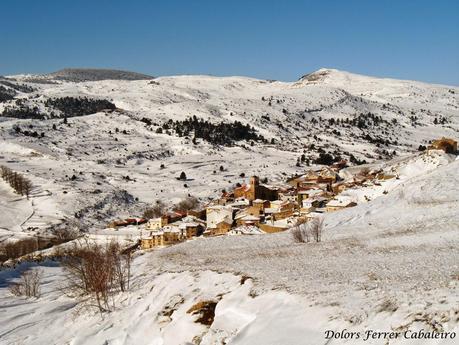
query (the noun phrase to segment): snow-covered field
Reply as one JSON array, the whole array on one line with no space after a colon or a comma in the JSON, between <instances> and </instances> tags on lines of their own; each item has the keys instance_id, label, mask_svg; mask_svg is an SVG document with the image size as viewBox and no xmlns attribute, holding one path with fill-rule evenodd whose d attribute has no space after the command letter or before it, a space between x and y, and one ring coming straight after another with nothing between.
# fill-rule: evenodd
<instances>
[{"instance_id":1,"label":"snow-covered field","mask_svg":"<svg viewBox=\"0 0 459 345\"><path fill-rule=\"evenodd\" d=\"M132 289L117 296L117 309L102 316L94 311L82 309L75 299L65 296L60 288L65 278L61 268L51 261L39 265L44 271L42 298L34 299L13 298L6 287L30 264L0 271L0 344L19 344L360 344L364 339L325 339L326 330L363 332L367 330L392 331L440 330L459 333L459 159L438 151L416 153L419 145L442 136L457 138L459 119L459 88L360 76L334 70L321 70L294 83L271 82L240 77L218 78L203 76L164 77L149 81L104 81L77 83L39 84L38 99L24 95L33 103L47 97L84 95L112 100L122 112L102 113L68 119L70 126L63 124L61 119L37 120L2 119L0 123L0 163L26 175L36 186L29 200L16 196L6 183L0 181L0 234L3 238L44 231L52 224L78 216L96 239L112 234L107 230L101 230L110 219L140 215L145 206L157 200L173 203L190 194L206 200L244 180L238 175L267 177L271 182L283 181L291 174L305 171L306 166L296 166L296 160L303 153L314 159L319 147L328 152L338 150L346 157L345 151L368 161L368 165L348 168L345 176L363 168L382 169L399 177L343 192L358 201L357 207L326 214L322 243L295 243L290 233L199 238L174 246L137 254L133 262ZM250 124L268 139L275 138L278 143L250 145L242 142L230 147L215 147L200 139L195 146L190 139L158 133L139 121L143 116L159 123L172 119L184 119L192 115L215 121L239 121ZM328 119L352 117L372 112L394 124L363 129L331 125ZM458 334L455 339L430 340L408 339L368 339L364 344L457 344ZM210 326L198 322L199 315L188 311L198 302L216 303L214 319ZM47 133L42 139L16 135L12 129L17 124ZM390 143L378 146L363 138L367 134L384 137ZM176 178L182 170L187 174L186 186ZM443 125L433 123L434 118L448 118ZM137 236L126 232L112 236ZM267 113L270 121L262 120Z\"/></svg>"}]
</instances>

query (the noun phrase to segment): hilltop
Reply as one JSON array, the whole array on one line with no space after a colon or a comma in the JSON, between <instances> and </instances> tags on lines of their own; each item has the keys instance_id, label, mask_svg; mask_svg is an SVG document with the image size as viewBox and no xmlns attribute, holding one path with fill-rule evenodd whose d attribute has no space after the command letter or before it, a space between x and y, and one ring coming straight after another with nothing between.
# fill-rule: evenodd
<instances>
[{"instance_id":1,"label":"hilltop","mask_svg":"<svg viewBox=\"0 0 459 345\"><path fill-rule=\"evenodd\" d=\"M101 69L79 68L68 68L44 75L56 80L61 80L75 82L93 81L110 80L149 80L154 78L151 76L134 72L118 70L108 69Z\"/></svg>"}]
</instances>

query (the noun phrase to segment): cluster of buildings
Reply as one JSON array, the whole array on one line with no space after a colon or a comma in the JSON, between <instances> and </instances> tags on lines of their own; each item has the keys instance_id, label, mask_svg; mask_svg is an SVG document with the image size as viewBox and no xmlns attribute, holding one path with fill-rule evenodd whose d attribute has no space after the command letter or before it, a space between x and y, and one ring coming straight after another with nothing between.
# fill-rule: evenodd
<instances>
[{"instance_id":1,"label":"cluster of buildings","mask_svg":"<svg viewBox=\"0 0 459 345\"><path fill-rule=\"evenodd\" d=\"M220 197L198 210L170 212L154 219L130 219L123 222L142 224L141 248L145 249L178 243L199 236L215 236L233 234L249 234L272 233L286 230L299 222L305 222L324 213L337 211L357 205L356 200L342 194L345 190L362 186L378 185L383 180L398 178L396 175L382 171L372 171L368 169L362 169L357 173L344 179L339 174L341 169L346 168L346 161L342 161L330 166L310 170L303 174L291 177L281 184L271 185L261 182L257 176L250 177L249 183L240 185L231 191L222 193ZM457 151L457 143L449 139L443 138L433 142L429 149L441 149L447 152ZM112 226L117 227L117 223Z\"/></svg>"},{"instance_id":2,"label":"cluster of buildings","mask_svg":"<svg viewBox=\"0 0 459 345\"><path fill-rule=\"evenodd\" d=\"M147 249L159 246L174 244L198 236L215 236L231 234L273 233L285 230L296 224L300 220L307 221L321 213L335 211L357 205L351 199L337 195L342 191L360 182L344 183L338 175L339 170L346 165L344 161L333 166L309 171L303 175L292 177L284 183L275 186L261 183L257 176L250 177L249 183L241 185L228 192L223 192L220 197L199 210L168 213L160 217L146 221L144 225L144 234L141 238L141 249Z\"/></svg>"}]
</instances>

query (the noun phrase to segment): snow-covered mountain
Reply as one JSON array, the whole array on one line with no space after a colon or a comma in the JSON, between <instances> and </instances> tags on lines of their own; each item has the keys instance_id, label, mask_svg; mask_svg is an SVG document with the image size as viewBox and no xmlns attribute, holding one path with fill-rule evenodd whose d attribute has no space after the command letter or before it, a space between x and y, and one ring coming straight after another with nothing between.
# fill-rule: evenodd
<instances>
[{"instance_id":1,"label":"snow-covered mountain","mask_svg":"<svg viewBox=\"0 0 459 345\"><path fill-rule=\"evenodd\" d=\"M189 194L202 198L211 197L243 180L238 175L259 175L275 181L305 170L308 162L313 163L320 153L329 153L332 159L346 159L354 164L392 158L416 151L420 145L427 145L430 140L443 136L456 138L459 126L459 88L408 81L373 78L330 69L322 69L292 82L268 81L242 77L179 76L158 78L151 80L109 80L74 82L62 80L61 72L43 76L21 75L0 79L0 88L4 101L0 103L0 162L32 179L41 198L15 219L1 220L0 228L9 229L43 228L51 222L59 222L64 218L77 216L81 221L100 226L110 218L138 214L145 205L160 200L175 202ZM200 118L212 124L205 124L208 136L196 134L196 125L201 126ZM196 121L191 131L182 130L184 121L195 116ZM189 179L185 183L176 179L183 170ZM105 73L103 78L120 76L115 73ZM248 140L237 140L238 131ZM87 75L88 70L72 70ZM234 127L218 127L222 122ZM85 103L73 99L89 98ZM296 164L303 154L303 162Z\"/></svg>"},{"instance_id":2,"label":"snow-covered mountain","mask_svg":"<svg viewBox=\"0 0 459 345\"><path fill-rule=\"evenodd\" d=\"M0 241L8 237L45 233L51 225L77 219L94 237L110 219L141 215L145 206L160 200L171 205L189 194L206 201L254 174L275 183L325 160L347 159L351 166L339 172L344 179L363 169L381 170L398 177L346 190L342 194L359 202L357 207L326 214L323 242L302 244L294 241L289 231L268 235L201 237L167 248L135 254L132 265L132 285L129 291L117 294L114 311L102 315L83 309L77 299L64 295L60 287L65 278L62 268L50 260L38 264L44 272L40 299L13 298L7 288L31 262L0 272L0 344L302 344L359 344L356 338L326 340L326 330L360 332L362 339L368 330L396 331L402 335L390 344L432 344L430 339L405 339L402 332L422 329L458 332L458 183L458 159L441 151L417 151L420 145L427 146L430 140L444 136L458 139L459 121L459 88L408 81L374 78L323 68L292 83L237 77L181 76L131 80L114 73L79 70L73 82L53 74L41 76L23 75L0 79L0 163L26 176L34 185L29 199L15 195L9 185L0 179ZM387 339L370 338L365 344L385 344ZM457 339L441 339L441 344L454 344ZM186 173L186 181L176 179L182 171ZM89 78L103 79L95 81L74 81Z\"/></svg>"}]
</instances>

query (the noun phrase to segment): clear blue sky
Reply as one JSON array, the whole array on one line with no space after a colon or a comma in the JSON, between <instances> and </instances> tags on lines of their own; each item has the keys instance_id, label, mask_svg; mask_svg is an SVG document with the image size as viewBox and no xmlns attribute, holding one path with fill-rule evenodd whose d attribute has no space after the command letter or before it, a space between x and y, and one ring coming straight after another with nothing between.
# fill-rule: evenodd
<instances>
[{"instance_id":1,"label":"clear blue sky","mask_svg":"<svg viewBox=\"0 0 459 345\"><path fill-rule=\"evenodd\" d=\"M363 74L459 85L459 0L411 0L390 1L378 0L294 1L182 0L147 1L57 0L1 1L0 34L0 74L35 73L49 72L66 67L93 67L126 69L155 75L196 74L229 75L243 75L268 79L295 80L304 74L322 67L335 68Z\"/></svg>"}]
</instances>

